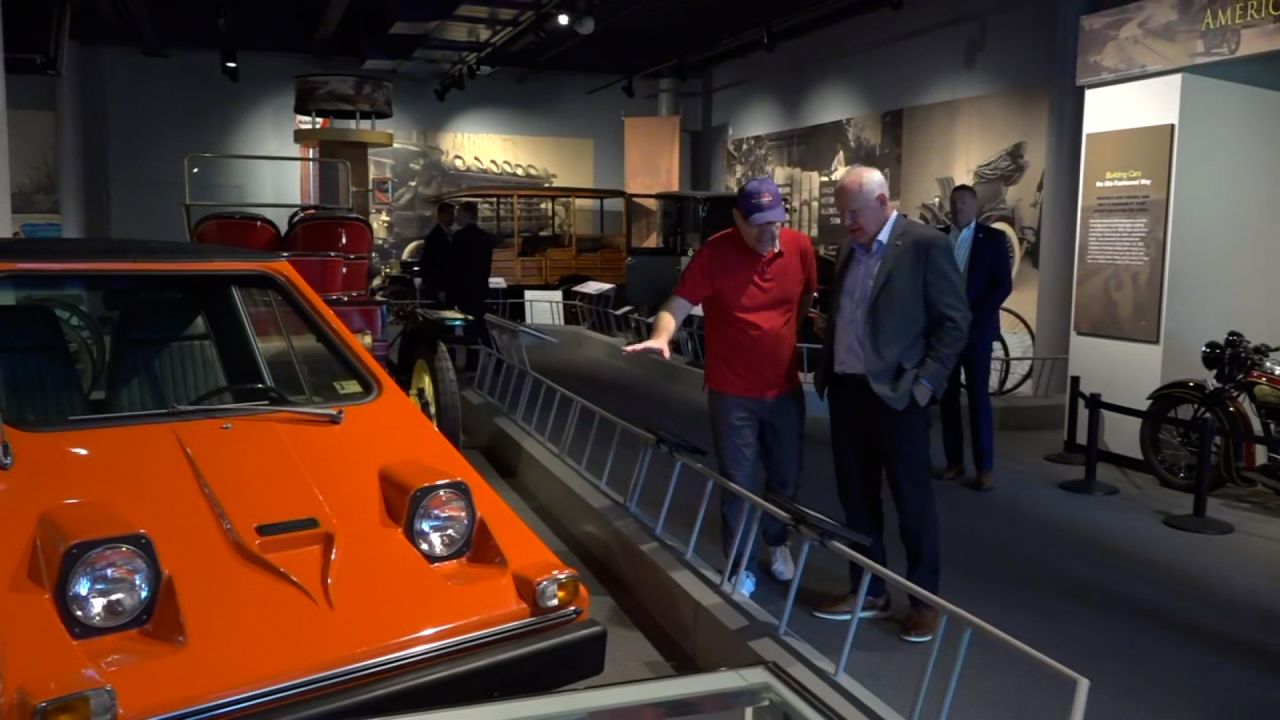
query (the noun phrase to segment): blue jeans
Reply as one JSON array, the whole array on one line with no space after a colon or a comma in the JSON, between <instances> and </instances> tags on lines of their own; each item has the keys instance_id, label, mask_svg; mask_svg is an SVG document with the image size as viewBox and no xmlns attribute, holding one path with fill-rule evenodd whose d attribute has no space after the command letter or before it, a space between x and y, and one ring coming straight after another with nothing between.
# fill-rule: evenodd
<instances>
[{"instance_id":1,"label":"blue jeans","mask_svg":"<svg viewBox=\"0 0 1280 720\"><path fill-rule=\"evenodd\" d=\"M714 445L721 475L759 497L768 492L791 500L795 496L802 468L805 404L803 391L798 389L793 393L769 399L748 398L709 392L709 405ZM731 549L746 501L733 493L721 492L722 540L726 558ZM766 513L762 518L761 526L765 544L771 547L782 546L786 541L787 527L782 521ZM740 542L739 553L745 548L749 538L744 537ZM758 468L762 464L765 472L762 478Z\"/></svg>"}]
</instances>

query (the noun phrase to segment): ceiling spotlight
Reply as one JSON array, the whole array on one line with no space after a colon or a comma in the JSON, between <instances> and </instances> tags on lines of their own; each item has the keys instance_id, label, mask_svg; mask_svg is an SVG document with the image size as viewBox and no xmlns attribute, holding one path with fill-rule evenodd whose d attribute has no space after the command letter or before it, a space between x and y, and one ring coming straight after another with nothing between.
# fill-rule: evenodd
<instances>
[{"instance_id":1,"label":"ceiling spotlight","mask_svg":"<svg viewBox=\"0 0 1280 720\"><path fill-rule=\"evenodd\" d=\"M770 26L765 24L762 35L762 42L765 52L773 52L776 47L776 40Z\"/></svg>"},{"instance_id":2,"label":"ceiling spotlight","mask_svg":"<svg viewBox=\"0 0 1280 720\"><path fill-rule=\"evenodd\" d=\"M635 97L636 93L634 86L633 78L629 77L622 86L622 91L626 97L630 99Z\"/></svg>"},{"instance_id":3,"label":"ceiling spotlight","mask_svg":"<svg viewBox=\"0 0 1280 720\"><path fill-rule=\"evenodd\" d=\"M568 27L571 23L571 19L570 15L566 12L561 12L557 14L556 19L557 24L562 27Z\"/></svg>"}]
</instances>

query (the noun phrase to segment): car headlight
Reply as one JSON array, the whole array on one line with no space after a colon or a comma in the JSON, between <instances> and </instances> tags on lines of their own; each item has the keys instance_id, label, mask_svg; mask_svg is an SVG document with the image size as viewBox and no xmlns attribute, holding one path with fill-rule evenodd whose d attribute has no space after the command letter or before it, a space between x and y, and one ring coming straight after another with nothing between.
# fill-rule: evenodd
<instances>
[{"instance_id":1,"label":"car headlight","mask_svg":"<svg viewBox=\"0 0 1280 720\"><path fill-rule=\"evenodd\" d=\"M84 637L136 627L147 622L154 608L160 581L159 568L150 542L143 535L78 543L70 548L63 560L64 571L60 589L64 622L75 637Z\"/></svg>"},{"instance_id":2,"label":"car headlight","mask_svg":"<svg viewBox=\"0 0 1280 720\"><path fill-rule=\"evenodd\" d=\"M114 691L109 686L61 697L38 704L33 713L33 720L115 720L119 712Z\"/></svg>"},{"instance_id":3,"label":"car headlight","mask_svg":"<svg viewBox=\"0 0 1280 720\"><path fill-rule=\"evenodd\" d=\"M415 492L410 504L411 515L407 531L410 540L429 561L436 562L454 559L464 554L468 550L475 519L475 513L468 488L463 483L449 483L424 487Z\"/></svg>"}]
</instances>

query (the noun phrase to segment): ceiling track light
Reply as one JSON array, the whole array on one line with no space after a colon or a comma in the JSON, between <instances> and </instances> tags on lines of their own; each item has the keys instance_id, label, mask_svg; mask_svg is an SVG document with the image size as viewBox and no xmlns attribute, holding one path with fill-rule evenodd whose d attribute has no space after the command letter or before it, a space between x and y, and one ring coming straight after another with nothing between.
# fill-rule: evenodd
<instances>
[{"instance_id":1,"label":"ceiling track light","mask_svg":"<svg viewBox=\"0 0 1280 720\"><path fill-rule=\"evenodd\" d=\"M466 66L466 73L469 79L474 80L478 77L478 67L476 63L471 63Z\"/></svg>"},{"instance_id":2,"label":"ceiling track light","mask_svg":"<svg viewBox=\"0 0 1280 720\"><path fill-rule=\"evenodd\" d=\"M560 11L555 18L557 24L561 27L566 27L570 26L572 22L572 18L568 12Z\"/></svg>"},{"instance_id":3,"label":"ceiling track light","mask_svg":"<svg viewBox=\"0 0 1280 720\"><path fill-rule=\"evenodd\" d=\"M762 44L765 51L771 53L776 49L776 39L770 25L766 24L763 29L762 36Z\"/></svg>"},{"instance_id":4,"label":"ceiling track light","mask_svg":"<svg viewBox=\"0 0 1280 720\"><path fill-rule=\"evenodd\" d=\"M634 86L634 78L629 77L621 87L622 91L627 98L632 99L637 95Z\"/></svg>"},{"instance_id":5,"label":"ceiling track light","mask_svg":"<svg viewBox=\"0 0 1280 720\"><path fill-rule=\"evenodd\" d=\"M438 101L442 103L447 99L448 91L443 85L439 85L432 91Z\"/></svg>"}]
</instances>

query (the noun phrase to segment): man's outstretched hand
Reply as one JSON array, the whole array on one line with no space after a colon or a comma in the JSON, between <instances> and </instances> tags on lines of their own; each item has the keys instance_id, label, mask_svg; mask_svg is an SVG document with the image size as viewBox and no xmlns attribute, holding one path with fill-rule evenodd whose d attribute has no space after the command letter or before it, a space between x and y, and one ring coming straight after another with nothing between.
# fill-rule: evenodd
<instances>
[{"instance_id":1,"label":"man's outstretched hand","mask_svg":"<svg viewBox=\"0 0 1280 720\"><path fill-rule=\"evenodd\" d=\"M669 343L657 340L650 339L645 341L627 346L623 348L624 354L651 353L658 354L664 359L669 360L671 355Z\"/></svg>"}]
</instances>

